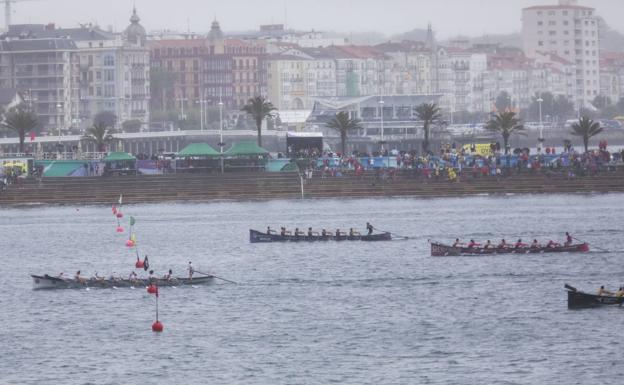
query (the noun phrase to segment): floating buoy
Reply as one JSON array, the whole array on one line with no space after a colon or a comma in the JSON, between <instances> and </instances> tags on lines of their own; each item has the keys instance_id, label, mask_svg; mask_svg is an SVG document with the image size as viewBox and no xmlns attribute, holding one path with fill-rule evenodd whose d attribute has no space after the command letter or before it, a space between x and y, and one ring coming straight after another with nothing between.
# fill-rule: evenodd
<instances>
[{"instance_id":1,"label":"floating buoy","mask_svg":"<svg viewBox=\"0 0 624 385\"><path fill-rule=\"evenodd\" d=\"M160 321L157 321L152 324L152 331L155 332L163 332L164 326Z\"/></svg>"},{"instance_id":2,"label":"floating buoy","mask_svg":"<svg viewBox=\"0 0 624 385\"><path fill-rule=\"evenodd\" d=\"M117 227L116 231L118 232L116 233L122 233L124 232L124 228L120 226L121 227Z\"/></svg>"},{"instance_id":3,"label":"floating buoy","mask_svg":"<svg viewBox=\"0 0 624 385\"><path fill-rule=\"evenodd\" d=\"M147 292L150 294L157 294L158 292L158 287L156 285L150 284L147 288Z\"/></svg>"},{"instance_id":4,"label":"floating buoy","mask_svg":"<svg viewBox=\"0 0 624 385\"><path fill-rule=\"evenodd\" d=\"M117 212L116 217L119 218L123 218L123 213L119 212Z\"/></svg>"},{"instance_id":5,"label":"floating buoy","mask_svg":"<svg viewBox=\"0 0 624 385\"><path fill-rule=\"evenodd\" d=\"M135 246L135 242L132 240L130 239L126 241L126 246L129 247L133 247Z\"/></svg>"},{"instance_id":6,"label":"floating buoy","mask_svg":"<svg viewBox=\"0 0 624 385\"><path fill-rule=\"evenodd\" d=\"M138 269L144 268L144 262L140 260L137 260L136 264L135 262L135 267Z\"/></svg>"}]
</instances>

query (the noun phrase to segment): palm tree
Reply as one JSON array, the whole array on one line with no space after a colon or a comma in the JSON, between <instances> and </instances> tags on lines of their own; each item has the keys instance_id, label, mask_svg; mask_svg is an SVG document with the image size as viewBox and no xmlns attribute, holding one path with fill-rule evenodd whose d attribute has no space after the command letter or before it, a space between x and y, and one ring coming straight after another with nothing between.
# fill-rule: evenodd
<instances>
[{"instance_id":1,"label":"palm tree","mask_svg":"<svg viewBox=\"0 0 624 385\"><path fill-rule=\"evenodd\" d=\"M585 151L586 153L588 150L588 146L590 138L599 134L605 129L601 126L599 122L595 122L587 117L583 117L579 119L578 123L574 123L572 126L572 134L577 136L581 136L583 140Z\"/></svg>"},{"instance_id":2,"label":"palm tree","mask_svg":"<svg viewBox=\"0 0 624 385\"><path fill-rule=\"evenodd\" d=\"M350 118L348 112L342 111L336 114L326 125L327 127L332 128L340 132L341 142L342 155L346 154L345 153L346 143L348 131L362 128L360 124L360 120Z\"/></svg>"},{"instance_id":3,"label":"palm tree","mask_svg":"<svg viewBox=\"0 0 624 385\"><path fill-rule=\"evenodd\" d=\"M6 114L5 122L1 124L7 128L18 132L19 140L19 152L24 153L24 145L26 133L28 131L34 130L38 125L37 115L30 110L18 108L13 108Z\"/></svg>"},{"instance_id":4,"label":"palm tree","mask_svg":"<svg viewBox=\"0 0 624 385\"><path fill-rule=\"evenodd\" d=\"M429 141L430 131L430 127L441 120L442 116L440 112L440 108L434 103L426 104L428 103L424 103L416 107L416 113L419 119L423 121L424 136L423 147L424 152L428 154L430 145Z\"/></svg>"},{"instance_id":5,"label":"palm tree","mask_svg":"<svg viewBox=\"0 0 624 385\"><path fill-rule=\"evenodd\" d=\"M511 135L516 132L524 129L524 128L520 121L516 116L516 113L512 111L505 111L497 114L491 120L486 123L485 127L487 130L501 134L503 138L505 149L505 154L508 154L508 142Z\"/></svg>"},{"instance_id":6,"label":"palm tree","mask_svg":"<svg viewBox=\"0 0 624 385\"><path fill-rule=\"evenodd\" d=\"M113 136L114 130L109 128L110 127L103 122L95 122L93 126L87 129L85 134L82 139L88 142L92 142L96 145L97 151L102 152L106 152L106 146L118 140L118 139Z\"/></svg>"},{"instance_id":7,"label":"palm tree","mask_svg":"<svg viewBox=\"0 0 624 385\"><path fill-rule=\"evenodd\" d=\"M256 124L258 136L258 146L261 146L261 131L262 123L264 119L273 115L272 112L277 109L271 103L261 96L257 96L249 99L247 104L240 109L245 112L252 117Z\"/></svg>"}]
</instances>

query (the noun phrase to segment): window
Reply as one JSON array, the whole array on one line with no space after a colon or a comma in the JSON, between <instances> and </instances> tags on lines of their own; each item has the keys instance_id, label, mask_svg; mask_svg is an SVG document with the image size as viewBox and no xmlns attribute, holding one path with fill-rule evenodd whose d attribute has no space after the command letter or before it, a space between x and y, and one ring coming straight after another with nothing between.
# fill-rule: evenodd
<instances>
[{"instance_id":1,"label":"window","mask_svg":"<svg viewBox=\"0 0 624 385\"><path fill-rule=\"evenodd\" d=\"M105 70L104 73L105 77L105 81L110 82L115 81L114 70Z\"/></svg>"},{"instance_id":2,"label":"window","mask_svg":"<svg viewBox=\"0 0 624 385\"><path fill-rule=\"evenodd\" d=\"M549 36L556 36L556 31L551 30L550 32L549 30Z\"/></svg>"},{"instance_id":3,"label":"window","mask_svg":"<svg viewBox=\"0 0 624 385\"><path fill-rule=\"evenodd\" d=\"M538 21L537 24L539 26L543 26L543 21Z\"/></svg>"},{"instance_id":4,"label":"window","mask_svg":"<svg viewBox=\"0 0 624 385\"><path fill-rule=\"evenodd\" d=\"M543 41L538 41L538 46L543 46L544 45Z\"/></svg>"},{"instance_id":5,"label":"window","mask_svg":"<svg viewBox=\"0 0 624 385\"><path fill-rule=\"evenodd\" d=\"M104 66L114 66L114 57L109 55L108 55L104 57Z\"/></svg>"},{"instance_id":6,"label":"window","mask_svg":"<svg viewBox=\"0 0 624 385\"><path fill-rule=\"evenodd\" d=\"M548 23L549 26L556 26L556 21L552 20L551 19Z\"/></svg>"}]
</instances>

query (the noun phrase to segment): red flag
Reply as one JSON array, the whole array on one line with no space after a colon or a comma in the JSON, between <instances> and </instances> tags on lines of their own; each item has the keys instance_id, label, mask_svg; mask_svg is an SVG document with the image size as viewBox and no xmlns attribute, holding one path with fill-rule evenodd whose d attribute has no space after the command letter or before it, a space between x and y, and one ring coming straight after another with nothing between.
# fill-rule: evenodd
<instances>
[{"instance_id":1,"label":"red flag","mask_svg":"<svg viewBox=\"0 0 624 385\"><path fill-rule=\"evenodd\" d=\"M30 134L30 141L33 142L35 141L36 135L34 131L31 131Z\"/></svg>"}]
</instances>

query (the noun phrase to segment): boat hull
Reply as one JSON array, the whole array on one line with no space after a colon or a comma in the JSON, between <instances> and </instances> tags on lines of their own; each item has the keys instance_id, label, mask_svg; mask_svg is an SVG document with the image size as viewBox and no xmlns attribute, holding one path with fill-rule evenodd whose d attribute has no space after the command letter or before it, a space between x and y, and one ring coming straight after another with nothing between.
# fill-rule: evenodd
<instances>
[{"instance_id":1,"label":"boat hull","mask_svg":"<svg viewBox=\"0 0 624 385\"><path fill-rule=\"evenodd\" d=\"M568 296L568 308L572 309L585 308L589 308L606 305L617 305L621 306L624 301L624 297L608 296L600 296L579 291L568 290L567 292Z\"/></svg>"},{"instance_id":2,"label":"boat hull","mask_svg":"<svg viewBox=\"0 0 624 385\"><path fill-rule=\"evenodd\" d=\"M375 241L388 241L392 240L392 235L389 233L383 233L377 234L352 236L346 235L338 237L334 235L320 236L310 236L304 235L296 236L292 235L268 234L254 230L250 230L250 243L260 243L283 242L312 242L335 241L366 241L370 242Z\"/></svg>"},{"instance_id":3,"label":"boat hull","mask_svg":"<svg viewBox=\"0 0 624 385\"><path fill-rule=\"evenodd\" d=\"M544 247L536 248L489 248L475 247L471 248L461 247L455 247L433 242L435 243L431 243L431 256L474 256L500 254L529 254L552 253L573 252L571 253L588 252L590 246L586 243L567 246Z\"/></svg>"},{"instance_id":4,"label":"boat hull","mask_svg":"<svg viewBox=\"0 0 624 385\"><path fill-rule=\"evenodd\" d=\"M121 279L88 279L81 282L74 279L62 279L46 275L41 276L37 275L31 275L33 282L33 290L40 290L69 289L96 288L110 288L133 287L147 287L150 283L149 279L139 279L135 280ZM215 277L209 276L203 276L190 279L188 278L175 278L170 280L158 279L152 281L160 287L174 286L197 285L205 285L213 283Z\"/></svg>"}]
</instances>

